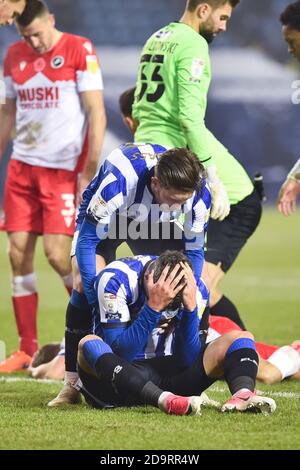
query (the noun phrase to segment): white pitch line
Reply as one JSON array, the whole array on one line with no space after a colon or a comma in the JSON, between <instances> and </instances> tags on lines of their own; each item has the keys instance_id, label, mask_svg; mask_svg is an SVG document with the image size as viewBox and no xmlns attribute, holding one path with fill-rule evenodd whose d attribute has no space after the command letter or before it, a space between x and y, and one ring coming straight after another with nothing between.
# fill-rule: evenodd
<instances>
[{"instance_id":1,"label":"white pitch line","mask_svg":"<svg viewBox=\"0 0 300 470\"><path fill-rule=\"evenodd\" d=\"M30 378L12 377L0 377L0 383L29 383L52 384L61 384L63 381L46 380L34 379ZM290 392L285 392L259 391L258 394L260 395L264 395L281 398L296 399L300 399L300 393ZM227 393L229 394L229 389L223 388L217 386L213 386L213 388L207 392Z\"/></svg>"},{"instance_id":2,"label":"white pitch line","mask_svg":"<svg viewBox=\"0 0 300 470\"><path fill-rule=\"evenodd\" d=\"M1 382L8 383L32 383L51 384L60 384L63 382L61 381L50 380L44 379L42 380L40 379L12 377L0 377L0 384Z\"/></svg>"},{"instance_id":3,"label":"white pitch line","mask_svg":"<svg viewBox=\"0 0 300 470\"><path fill-rule=\"evenodd\" d=\"M290 392L286 392L260 391L257 390L258 395L265 395L273 397L283 398L296 399L300 399L300 393ZM223 393L228 393L229 395L229 390L227 389L214 386L210 391L212 392ZM209 389L208 392L209 393Z\"/></svg>"}]
</instances>

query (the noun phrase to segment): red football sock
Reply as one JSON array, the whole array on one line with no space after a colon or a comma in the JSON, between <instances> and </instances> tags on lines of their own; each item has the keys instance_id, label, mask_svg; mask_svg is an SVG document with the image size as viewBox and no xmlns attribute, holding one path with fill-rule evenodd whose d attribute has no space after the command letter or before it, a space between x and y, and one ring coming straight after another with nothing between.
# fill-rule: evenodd
<instances>
[{"instance_id":1,"label":"red football sock","mask_svg":"<svg viewBox=\"0 0 300 470\"><path fill-rule=\"evenodd\" d=\"M31 356L36 352L38 348L37 333L37 319L38 297L38 293L34 293L30 295L17 297L13 297L13 303L16 321L20 340L20 350Z\"/></svg>"}]
</instances>

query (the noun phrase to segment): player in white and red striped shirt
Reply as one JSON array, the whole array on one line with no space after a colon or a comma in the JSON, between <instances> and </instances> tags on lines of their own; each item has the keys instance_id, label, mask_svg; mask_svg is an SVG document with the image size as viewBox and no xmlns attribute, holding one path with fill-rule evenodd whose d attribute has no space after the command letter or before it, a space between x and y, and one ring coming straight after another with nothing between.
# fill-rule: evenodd
<instances>
[{"instance_id":1,"label":"player in white and red striped shirt","mask_svg":"<svg viewBox=\"0 0 300 470\"><path fill-rule=\"evenodd\" d=\"M100 68L94 47L88 39L58 31L55 27L55 20L43 0L28 0L24 12L16 21L19 32L23 39L10 47L5 57L4 68L6 91L6 103L2 106L0 114L0 159L3 154L9 140L14 123L16 123L16 136L14 140L13 152L9 166L4 199L5 227L9 237L9 253L13 276L13 301L20 340L20 351L0 366L0 372L11 372L25 367L37 348L36 318L37 314L37 290L33 262L37 237L43 235L45 253L50 264L61 277L69 291L72 286L71 266L69 256L71 240L74 231L76 192L80 195L95 174L100 154L106 124L102 90L103 86Z\"/></svg>"}]
</instances>

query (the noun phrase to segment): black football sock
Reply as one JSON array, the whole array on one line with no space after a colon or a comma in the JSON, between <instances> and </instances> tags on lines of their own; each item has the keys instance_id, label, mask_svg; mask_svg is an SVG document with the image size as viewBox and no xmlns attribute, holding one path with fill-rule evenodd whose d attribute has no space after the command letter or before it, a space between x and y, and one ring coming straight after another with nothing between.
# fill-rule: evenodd
<instances>
[{"instance_id":1,"label":"black football sock","mask_svg":"<svg viewBox=\"0 0 300 470\"><path fill-rule=\"evenodd\" d=\"M259 359L258 355L256 351L254 341L248 338L239 338L233 342L227 352L224 367L224 376L230 390L233 395L238 391L242 389L247 389L254 392L257 373L258 369Z\"/></svg>"},{"instance_id":2,"label":"black football sock","mask_svg":"<svg viewBox=\"0 0 300 470\"><path fill-rule=\"evenodd\" d=\"M87 335L93 333L93 328L92 313L86 298L83 294L80 294L73 289L71 298L67 308L66 317L65 344L65 366L67 372L77 372L77 361L78 345L81 339Z\"/></svg>"},{"instance_id":3,"label":"black football sock","mask_svg":"<svg viewBox=\"0 0 300 470\"><path fill-rule=\"evenodd\" d=\"M237 324L241 329L245 331L247 329L246 328L242 320L236 307L227 297L223 295L223 296L218 303L211 307L210 308L210 315L215 316L225 317L228 318Z\"/></svg>"},{"instance_id":4,"label":"black football sock","mask_svg":"<svg viewBox=\"0 0 300 470\"><path fill-rule=\"evenodd\" d=\"M137 401L157 407L159 396L164 392L161 389L147 379L133 366L123 359L112 353L106 353L99 358L96 363L94 368L99 378L109 381L112 385L114 389L119 395L136 397Z\"/></svg>"}]
</instances>

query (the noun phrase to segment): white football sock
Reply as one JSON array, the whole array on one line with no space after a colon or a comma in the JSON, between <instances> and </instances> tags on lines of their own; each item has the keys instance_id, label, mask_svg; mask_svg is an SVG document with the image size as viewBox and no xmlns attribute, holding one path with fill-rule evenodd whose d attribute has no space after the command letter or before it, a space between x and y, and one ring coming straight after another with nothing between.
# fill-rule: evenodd
<instances>
[{"instance_id":1,"label":"white football sock","mask_svg":"<svg viewBox=\"0 0 300 470\"><path fill-rule=\"evenodd\" d=\"M290 346L283 346L272 354L267 360L269 362L277 368L280 372L282 376L282 380L297 373L300 367L300 356L297 351Z\"/></svg>"}]
</instances>

